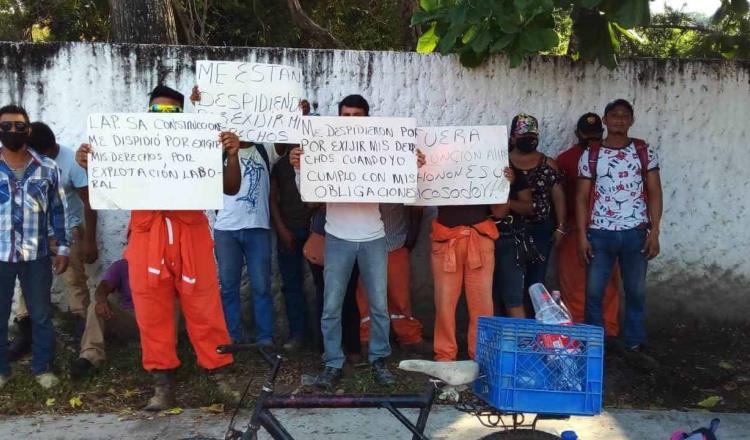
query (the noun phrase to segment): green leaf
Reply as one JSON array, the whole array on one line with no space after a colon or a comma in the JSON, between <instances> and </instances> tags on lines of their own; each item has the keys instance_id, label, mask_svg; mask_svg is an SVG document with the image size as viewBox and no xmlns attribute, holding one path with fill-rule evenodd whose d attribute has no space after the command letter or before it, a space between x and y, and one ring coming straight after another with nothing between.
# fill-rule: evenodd
<instances>
[{"instance_id":1,"label":"green leaf","mask_svg":"<svg viewBox=\"0 0 750 440\"><path fill-rule=\"evenodd\" d=\"M523 60L523 54L517 50L513 50L508 53L511 68L515 68L520 66L522 64Z\"/></svg>"},{"instance_id":2,"label":"green leaf","mask_svg":"<svg viewBox=\"0 0 750 440\"><path fill-rule=\"evenodd\" d=\"M468 44L475 37L477 33L478 27L477 25L472 25L463 35L462 39L462 43L464 44Z\"/></svg>"},{"instance_id":3,"label":"green leaf","mask_svg":"<svg viewBox=\"0 0 750 440\"><path fill-rule=\"evenodd\" d=\"M438 0L420 0L419 4L420 6L424 11L431 12L437 9L440 5L440 1Z\"/></svg>"},{"instance_id":4,"label":"green leaf","mask_svg":"<svg viewBox=\"0 0 750 440\"><path fill-rule=\"evenodd\" d=\"M532 28L524 30L520 35L519 44L522 49L528 52L538 52L556 47L559 43L559 37L554 29L546 28Z\"/></svg>"},{"instance_id":5,"label":"green leaf","mask_svg":"<svg viewBox=\"0 0 750 440\"><path fill-rule=\"evenodd\" d=\"M433 23L431 27L419 37L416 49L418 53L433 53L440 40L440 38L435 32L436 24Z\"/></svg>"},{"instance_id":6,"label":"green leaf","mask_svg":"<svg viewBox=\"0 0 750 440\"><path fill-rule=\"evenodd\" d=\"M639 34L636 30L632 29L626 29L622 27L616 23L612 23L616 30L622 34L627 38L632 41L641 44L646 44L650 41L647 38Z\"/></svg>"},{"instance_id":7,"label":"green leaf","mask_svg":"<svg viewBox=\"0 0 750 440\"><path fill-rule=\"evenodd\" d=\"M614 52L618 52L620 48L620 44L619 39L616 34L615 29L612 23L608 23L608 32L611 45L612 48Z\"/></svg>"},{"instance_id":8,"label":"green leaf","mask_svg":"<svg viewBox=\"0 0 750 440\"><path fill-rule=\"evenodd\" d=\"M429 12L418 10L412 15L411 22L412 26L428 22L434 21L441 14L437 12Z\"/></svg>"},{"instance_id":9,"label":"green leaf","mask_svg":"<svg viewBox=\"0 0 750 440\"><path fill-rule=\"evenodd\" d=\"M459 60L463 66L471 68L480 66L485 59L485 54L477 53L470 49L466 49L461 52L459 56Z\"/></svg>"},{"instance_id":10,"label":"green leaf","mask_svg":"<svg viewBox=\"0 0 750 440\"><path fill-rule=\"evenodd\" d=\"M483 53L487 51L488 47L491 42L491 35L487 28L482 28L477 34L477 35L473 40L471 44L471 48L478 53Z\"/></svg>"},{"instance_id":11,"label":"green leaf","mask_svg":"<svg viewBox=\"0 0 750 440\"><path fill-rule=\"evenodd\" d=\"M516 34L504 34L496 39L492 44L489 49L491 53L496 53L501 51L507 47L513 42L516 37Z\"/></svg>"},{"instance_id":12,"label":"green leaf","mask_svg":"<svg viewBox=\"0 0 750 440\"><path fill-rule=\"evenodd\" d=\"M441 36L437 46L437 50L444 55L450 53L454 48L456 44L458 37L462 35L466 26L459 26L451 25L445 35Z\"/></svg>"},{"instance_id":13,"label":"green leaf","mask_svg":"<svg viewBox=\"0 0 750 440\"><path fill-rule=\"evenodd\" d=\"M712 408L714 407L722 401L721 397L716 395L712 395L701 401L697 403L697 405L703 408Z\"/></svg>"},{"instance_id":14,"label":"green leaf","mask_svg":"<svg viewBox=\"0 0 750 440\"><path fill-rule=\"evenodd\" d=\"M521 16L515 9L512 13L508 13L501 15L496 16L496 23L504 33L515 33L519 32L521 23Z\"/></svg>"},{"instance_id":15,"label":"green leaf","mask_svg":"<svg viewBox=\"0 0 750 440\"><path fill-rule=\"evenodd\" d=\"M622 25L625 28L633 28L637 26L642 26L647 25L650 21L650 12L648 0L621 0L613 14L606 14L610 17L611 21L615 21Z\"/></svg>"}]
</instances>

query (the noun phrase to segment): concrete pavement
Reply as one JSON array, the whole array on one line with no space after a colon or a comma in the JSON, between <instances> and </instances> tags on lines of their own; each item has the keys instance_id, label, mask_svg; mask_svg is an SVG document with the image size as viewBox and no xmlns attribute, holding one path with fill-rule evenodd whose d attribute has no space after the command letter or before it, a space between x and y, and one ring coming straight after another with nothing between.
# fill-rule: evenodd
<instances>
[{"instance_id":1,"label":"concrete pavement","mask_svg":"<svg viewBox=\"0 0 750 440\"><path fill-rule=\"evenodd\" d=\"M139 440L162 439L179 439L198 435L221 438L228 422L228 416L207 414L197 410L187 410L180 415L168 416L156 416L149 420L145 414L139 413L131 420L123 420L119 414L85 414L70 416L43 415L19 417L0 417L0 439L110 439L115 438ZM547 432L559 433L565 430L575 430L581 440L668 440L672 432L678 428L691 429L706 425L714 416L721 419L720 440L750 440L750 414L720 414L698 411L685 412L671 411L611 410L596 417L575 417L567 421L542 421L539 426ZM385 410L339 410L316 409L312 410L286 410L274 412L295 438L305 440L407 440L411 438L406 429ZM459 439L473 440L497 431L483 427L474 417L445 406L437 406L430 415L427 432L430 438L436 440ZM247 420L248 412L242 412L240 420ZM263 431L260 439L271 439ZM413 421L417 418L414 412L408 412Z\"/></svg>"}]
</instances>

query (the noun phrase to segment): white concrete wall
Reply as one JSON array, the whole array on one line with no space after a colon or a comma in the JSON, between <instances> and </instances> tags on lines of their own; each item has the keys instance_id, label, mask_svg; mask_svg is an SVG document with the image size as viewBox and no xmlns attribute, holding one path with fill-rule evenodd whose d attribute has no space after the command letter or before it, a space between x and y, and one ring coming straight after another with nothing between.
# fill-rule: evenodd
<instances>
[{"instance_id":1,"label":"white concrete wall","mask_svg":"<svg viewBox=\"0 0 750 440\"><path fill-rule=\"evenodd\" d=\"M34 45L0 43L0 104L15 102L25 106L34 119L51 124L62 144L74 146L84 140L84 121L88 112L144 111L148 92L161 79L188 94L194 82L194 62L199 59L245 60L288 64L304 68L310 100L320 102L320 114L335 114L337 101L348 93L362 93L370 102L372 115L415 117L424 125L508 123L514 114L523 110L541 118L543 150L554 156L571 143L577 116L587 111L601 112L607 102L620 96L634 102L637 120L632 135L648 139L661 155L665 205L662 238L662 255L651 264L649 282L652 311L662 314L684 313L716 319L747 320L750 304L748 300L750 234L746 219L750 214L750 156L746 151L750 102L750 65L718 61L625 60L615 72L596 65L573 63L566 59L538 57L510 70L507 60L498 58L475 70L463 69L454 57L408 53L279 49L170 47L91 44ZM102 212L99 234L104 265L120 256L128 214L121 212ZM426 232L414 257L416 312L429 320L432 310Z\"/></svg>"}]
</instances>

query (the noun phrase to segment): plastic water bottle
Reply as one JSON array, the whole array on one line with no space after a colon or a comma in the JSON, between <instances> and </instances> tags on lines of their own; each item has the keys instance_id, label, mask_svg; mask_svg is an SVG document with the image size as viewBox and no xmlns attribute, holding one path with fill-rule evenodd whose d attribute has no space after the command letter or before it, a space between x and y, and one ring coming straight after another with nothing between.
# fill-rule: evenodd
<instances>
[{"instance_id":1,"label":"plastic water bottle","mask_svg":"<svg viewBox=\"0 0 750 440\"><path fill-rule=\"evenodd\" d=\"M547 353L546 358L547 366L552 373L548 385L552 389L562 391L581 391L582 385L578 373L577 356L580 352L580 347L576 341L571 341L569 337L563 334L547 333L542 333L538 337L542 346ZM529 287L530 296L535 310L535 319L542 324L559 325L573 325L570 313L559 298L559 293L550 294L542 283L537 283Z\"/></svg>"},{"instance_id":2,"label":"plastic water bottle","mask_svg":"<svg viewBox=\"0 0 750 440\"><path fill-rule=\"evenodd\" d=\"M529 287L529 293L534 307L536 320L544 324L561 325L572 325L572 319L570 314L566 307L563 306L561 301L559 302L550 294L542 283L536 283Z\"/></svg>"}]
</instances>

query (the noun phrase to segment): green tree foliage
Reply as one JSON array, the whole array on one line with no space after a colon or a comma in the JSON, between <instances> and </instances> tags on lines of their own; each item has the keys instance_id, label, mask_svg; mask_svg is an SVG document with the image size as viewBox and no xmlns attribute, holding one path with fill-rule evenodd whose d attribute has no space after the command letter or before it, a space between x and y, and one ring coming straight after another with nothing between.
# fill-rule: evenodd
<instances>
[{"instance_id":1,"label":"green tree foliage","mask_svg":"<svg viewBox=\"0 0 750 440\"><path fill-rule=\"evenodd\" d=\"M541 53L560 54L563 49L575 59L594 60L610 68L617 66L617 54L653 54L662 56L671 54L718 53L726 57L747 56L750 39L748 20L748 0L724 0L709 29L685 24L685 13L676 18L672 10L652 23L648 0L420 0L420 10L414 14L412 23L424 26L425 31L420 38L417 50L423 52L458 53L462 64L475 67L491 54L502 53L508 57L512 66L519 66L525 56ZM646 31L657 41L651 44L641 35Z\"/></svg>"},{"instance_id":2,"label":"green tree foliage","mask_svg":"<svg viewBox=\"0 0 750 440\"><path fill-rule=\"evenodd\" d=\"M747 10L731 8L731 2L726 2L727 6L719 9L713 17L707 17L699 14L689 13L674 9L667 8L665 13L656 15L652 18L652 23L647 27L639 29L645 41L639 43L627 42L622 46L622 54L630 56L641 56L663 58L725 58L750 59L750 14Z\"/></svg>"},{"instance_id":3,"label":"green tree foliage","mask_svg":"<svg viewBox=\"0 0 750 440\"><path fill-rule=\"evenodd\" d=\"M616 65L616 55L620 47L620 35L631 39L638 38L629 29L649 23L650 15L648 0L483 0L470 1L450 0L420 0L420 10L414 15L412 23L426 25L427 29L420 39L419 51L426 52L436 50L444 54L452 52L458 53L463 64L469 66L479 65L488 56L495 53L503 53L507 55L512 66L518 66L526 55L555 51L561 44L560 20L568 15L572 21L569 49L573 49L574 55L591 60L595 59L611 68Z\"/></svg>"},{"instance_id":4,"label":"green tree foliage","mask_svg":"<svg viewBox=\"0 0 750 440\"><path fill-rule=\"evenodd\" d=\"M47 41L51 40L70 41L87 41L106 40L108 36L109 25L108 21L109 9L107 0L0 0L0 39L15 41Z\"/></svg>"}]
</instances>

